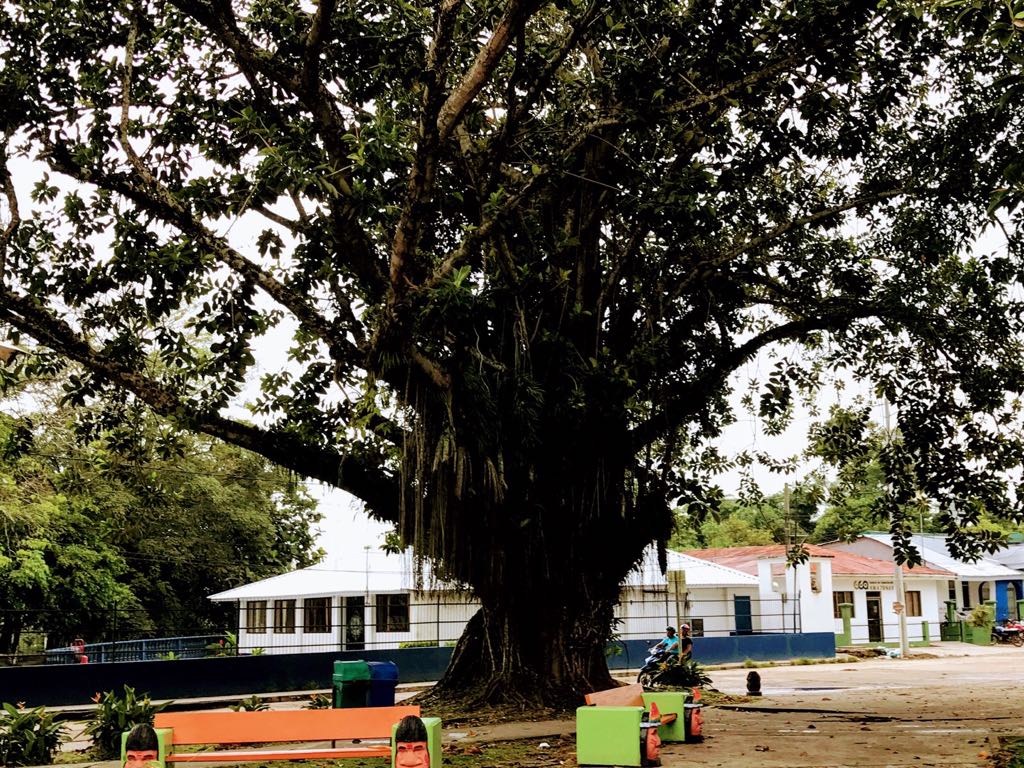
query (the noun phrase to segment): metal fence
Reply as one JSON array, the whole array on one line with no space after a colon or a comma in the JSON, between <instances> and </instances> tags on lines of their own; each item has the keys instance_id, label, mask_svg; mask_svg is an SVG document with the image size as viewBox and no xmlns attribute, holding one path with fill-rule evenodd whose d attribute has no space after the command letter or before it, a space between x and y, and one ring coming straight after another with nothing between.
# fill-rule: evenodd
<instances>
[{"instance_id":1,"label":"metal fence","mask_svg":"<svg viewBox=\"0 0 1024 768\"><path fill-rule=\"evenodd\" d=\"M84 653L90 663L190 658L209 656L280 654L302 652L383 650L454 645L480 604L472 600L434 594L394 594L250 601L243 603L226 615L232 618L216 631L184 621L158 637L153 630L134 627L123 611L95 617L92 633L81 633L85 648L79 651L66 641L38 653L8 657L7 663L77 664ZM729 595L717 600L680 598L663 590L635 591L630 599L624 599L615 609L614 639L650 641L664 637L665 627L689 623L694 637L720 637L801 632L799 598ZM44 626L45 615L36 616L36 626Z\"/></svg>"}]
</instances>

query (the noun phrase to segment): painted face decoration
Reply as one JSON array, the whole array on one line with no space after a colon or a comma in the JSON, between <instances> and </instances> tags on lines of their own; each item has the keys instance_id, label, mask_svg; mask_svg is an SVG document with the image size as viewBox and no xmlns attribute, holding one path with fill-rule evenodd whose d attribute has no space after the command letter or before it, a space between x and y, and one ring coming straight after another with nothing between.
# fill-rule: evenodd
<instances>
[{"instance_id":1,"label":"painted face decoration","mask_svg":"<svg viewBox=\"0 0 1024 768\"><path fill-rule=\"evenodd\" d=\"M126 750L126 756L124 768L150 768L150 766L159 765L159 754L157 750Z\"/></svg>"},{"instance_id":2,"label":"painted face decoration","mask_svg":"<svg viewBox=\"0 0 1024 768\"><path fill-rule=\"evenodd\" d=\"M396 768L430 768L430 760L427 741L418 741L416 742L397 742L396 749Z\"/></svg>"},{"instance_id":3,"label":"painted face decoration","mask_svg":"<svg viewBox=\"0 0 1024 768\"><path fill-rule=\"evenodd\" d=\"M656 727L651 728L642 729L641 746L642 757L641 762L643 766L661 766L660 753L661 740Z\"/></svg>"},{"instance_id":4,"label":"painted face decoration","mask_svg":"<svg viewBox=\"0 0 1024 768\"><path fill-rule=\"evenodd\" d=\"M428 737L425 725L420 718L413 716L407 716L401 720L395 733L396 768L430 768L430 758L428 746Z\"/></svg>"}]
</instances>

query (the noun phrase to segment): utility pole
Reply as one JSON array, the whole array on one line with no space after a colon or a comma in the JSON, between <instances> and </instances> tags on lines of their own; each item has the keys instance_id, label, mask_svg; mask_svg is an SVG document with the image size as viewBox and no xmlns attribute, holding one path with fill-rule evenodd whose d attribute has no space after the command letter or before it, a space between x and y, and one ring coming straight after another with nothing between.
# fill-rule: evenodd
<instances>
[{"instance_id":1,"label":"utility pole","mask_svg":"<svg viewBox=\"0 0 1024 768\"><path fill-rule=\"evenodd\" d=\"M901 658L905 659L909 657L909 646L907 629L905 592L902 565L897 561L894 543L891 536L890 541L893 548L894 572L894 580L897 603L899 607L897 612L899 624L900 646L900 652ZM890 422L890 411L888 399L884 397L883 401L884 413L884 423L887 441L891 439Z\"/></svg>"}]
</instances>

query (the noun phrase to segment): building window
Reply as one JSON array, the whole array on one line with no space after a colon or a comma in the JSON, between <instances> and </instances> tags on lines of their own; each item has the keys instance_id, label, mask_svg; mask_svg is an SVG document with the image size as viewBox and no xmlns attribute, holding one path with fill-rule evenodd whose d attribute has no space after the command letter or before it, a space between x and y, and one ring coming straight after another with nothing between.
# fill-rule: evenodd
<instances>
[{"instance_id":1,"label":"building window","mask_svg":"<svg viewBox=\"0 0 1024 768\"><path fill-rule=\"evenodd\" d=\"M843 618L839 606L844 603L854 604L854 593L851 591L833 591L833 598L834 618ZM851 618L855 617L855 608L851 608Z\"/></svg>"},{"instance_id":2,"label":"building window","mask_svg":"<svg viewBox=\"0 0 1024 768\"><path fill-rule=\"evenodd\" d=\"M263 601L248 601L246 605L246 613L245 624L247 631L251 634L262 634L266 632L267 627L266 616L267 603L264 599Z\"/></svg>"},{"instance_id":3,"label":"building window","mask_svg":"<svg viewBox=\"0 0 1024 768\"><path fill-rule=\"evenodd\" d=\"M922 615L921 608L921 595L920 591L905 591L905 596L906 606L905 604L906 615L912 617L919 617Z\"/></svg>"},{"instance_id":4,"label":"building window","mask_svg":"<svg viewBox=\"0 0 1024 768\"><path fill-rule=\"evenodd\" d=\"M968 610L971 606L971 599L969 583L965 581L961 583L962 589L963 604L962 607Z\"/></svg>"},{"instance_id":5,"label":"building window","mask_svg":"<svg viewBox=\"0 0 1024 768\"><path fill-rule=\"evenodd\" d=\"M295 617L296 599L289 599L287 600L274 600L274 620L273 625L275 634L291 634L295 632Z\"/></svg>"},{"instance_id":6,"label":"building window","mask_svg":"<svg viewBox=\"0 0 1024 768\"><path fill-rule=\"evenodd\" d=\"M690 625L692 637L704 637L704 622L703 618L692 618L687 621Z\"/></svg>"},{"instance_id":7,"label":"building window","mask_svg":"<svg viewBox=\"0 0 1024 768\"><path fill-rule=\"evenodd\" d=\"M979 603L983 603L991 599L990 596L990 585L986 582L980 582L978 586L979 599Z\"/></svg>"},{"instance_id":8,"label":"building window","mask_svg":"<svg viewBox=\"0 0 1024 768\"><path fill-rule=\"evenodd\" d=\"M323 598L308 598L304 600L303 631L307 633L327 633L331 631L331 597Z\"/></svg>"},{"instance_id":9,"label":"building window","mask_svg":"<svg viewBox=\"0 0 1024 768\"><path fill-rule=\"evenodd\" d=\"M950 580L947 582L948 588L948 600L955 602L957 597L956 588L956 583L954 580Z\"/></svg>"},{"instance_id":10,"label":"building window","mask_svg":"<svg viewBox=\"0 0 1024 768\"><path fill-rule=\"evenodd\" d=\"M408 632L410 628L409 607L409 594L384 594L377 595L376 628L377 632Z\"/></svg>"},{"instance_id":11,"label":"building window","mask_svg":"<svg viewBox=\"0 0 1024 768\"><path fill-rule=\"evenodd\" d=\"M809 573L812 592L816 593L820 593L821 587L819 573L819 563L809 563Z\"/></svg>"}]
</instances>

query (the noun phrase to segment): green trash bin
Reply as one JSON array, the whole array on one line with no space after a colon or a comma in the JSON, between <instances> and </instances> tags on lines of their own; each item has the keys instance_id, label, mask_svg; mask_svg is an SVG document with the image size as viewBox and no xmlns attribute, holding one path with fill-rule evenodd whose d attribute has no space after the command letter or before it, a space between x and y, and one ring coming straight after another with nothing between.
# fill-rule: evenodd
<instances>
[{"instance_id":1,"label":"green trash bin","mask_svg":"<svg viewBox=\"0 0 1024 768\"><path fill-rule=\"evenodd\" d=\"M356 661L334 661L333 688L333 708L346 708L367 707L371 677L369 665L363 660Z\"/></svg>"}]
</instances>

